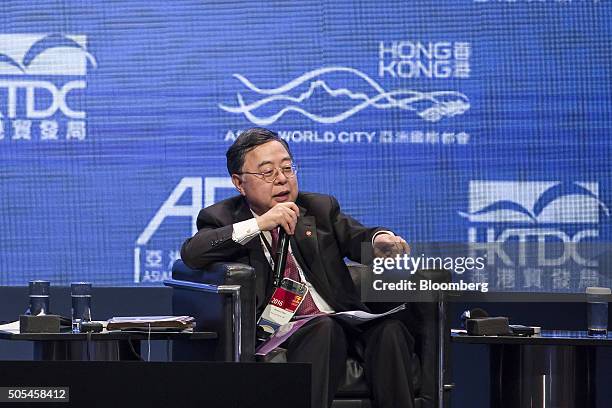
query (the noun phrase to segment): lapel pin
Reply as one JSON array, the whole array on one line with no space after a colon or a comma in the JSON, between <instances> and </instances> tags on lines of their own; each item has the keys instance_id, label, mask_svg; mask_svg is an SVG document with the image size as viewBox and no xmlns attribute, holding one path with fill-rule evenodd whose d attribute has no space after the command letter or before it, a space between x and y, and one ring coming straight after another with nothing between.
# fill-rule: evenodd
<instances>
[{"instance_id":1,"label":"lapel pin","mask_svg":"<svg viewBox=\"0 0 612 408\"><path fill-rule=\"evenodd\" d=\"M313 233L309 230L306 231L306 236L310 237L312 234Z\"/></svg>"}]
</instances>

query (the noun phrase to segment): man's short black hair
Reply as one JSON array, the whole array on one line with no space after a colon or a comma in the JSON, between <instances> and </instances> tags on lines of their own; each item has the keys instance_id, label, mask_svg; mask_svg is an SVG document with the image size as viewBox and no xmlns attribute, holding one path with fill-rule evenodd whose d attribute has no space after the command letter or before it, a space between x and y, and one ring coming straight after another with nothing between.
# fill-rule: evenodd
<instances>
[{"instance_id":1,"label":"man's short black hair","mask_svg":"<svg viewBox=\"0 0 612 408\"><path fill-rule=\"evenodd\" d=\"M226 152L227 164L227 168L230 175L241 173L246 154L253 149L260 145L273 141L278 141L283 145L292 159L292 154L286 141L280 138L276 132L263 128L252 128L246 130L240 134L234 142Z\"/></svg>"}]
</instances>

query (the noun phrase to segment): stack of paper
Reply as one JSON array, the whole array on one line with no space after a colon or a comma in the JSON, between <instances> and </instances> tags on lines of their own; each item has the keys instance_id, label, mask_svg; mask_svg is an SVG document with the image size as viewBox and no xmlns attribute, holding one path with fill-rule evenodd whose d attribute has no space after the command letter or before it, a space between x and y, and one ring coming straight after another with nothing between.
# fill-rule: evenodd
<instances>
[{"instance_id":1,"label":"stack of paper","mask_svg":"<svg viewBox=\"0 0 612 408\"><path fill-rule=\"evenodd\" d=\"M114 317L108 320L106 327L107 331L116 330L149 330L153 331L166 330L173 330L180 331L195 328L195 321L193 317L189 316L132 316L130 317Z\"/></svg>"}]
</instances>

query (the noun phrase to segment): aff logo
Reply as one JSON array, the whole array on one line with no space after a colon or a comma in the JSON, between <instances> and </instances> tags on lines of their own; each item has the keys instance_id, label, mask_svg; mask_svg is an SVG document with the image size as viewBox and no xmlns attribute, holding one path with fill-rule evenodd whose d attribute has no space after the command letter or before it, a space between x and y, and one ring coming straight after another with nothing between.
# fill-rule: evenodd
<instances>
[{"instance_id":1,"label":"aff logo","mask_svg":"<svg viewBox=\"0 0 612 408\"><path fill-rule=\"evenodd\" d=\"M597 259L591 259L579 251L586 243L598 239L600 218L609 216L609 209L599 198L599 185L595 182L551 182L529 181L471 181L469 188L469 212L458 212L469 222L468 240L473 246L487 252L488 266L498 266L498 287L515 287L517 268L524 268L522 279L525 287L533 286L542 288L542 268L553 268L551 275L553 289L569 289L573 278L581 285L593 284L597 274L592 268L597 267ZM580 277L571 277L571 271L562 268L569 264L577 266ZM561 276L556 283L554 278L556 274Z\"/></svg>"},{"instance_id":2,"label":"aff logo","mask_svg":"<svg viewBox=\"0 0 612 408\"><path fill-rule=\"evenodd\" d=\"M3 102L0 111L0 140L57 140L61 139L84 140L86 136L86 112L82 110L82 95L86 85L85 77L88 67L97 68L97 62L93 55L87 51L87 40L85 35L35 34L0 34L0 98Z\"/></svg>"},{"instance_id":3,"label":"aff logo","mask_svg":"<svg viewBox=\"0 0 612 408\"><path fill-rule=\"evenodd\" d=\"M191 226L190 231L186 231L181 237L192 236L197 232L196 221L200 210L213 204L218 200L220 190L227 189L235 190L230 177L183 177L148 223L136 240L134 252L134 283L160 282L171 277L171 268L174 261L180 258L180 253L176 246L161 245L153 243L152 240L162 227L162 223L180 219L188 219Z\"/></svg>"}]
</instances>

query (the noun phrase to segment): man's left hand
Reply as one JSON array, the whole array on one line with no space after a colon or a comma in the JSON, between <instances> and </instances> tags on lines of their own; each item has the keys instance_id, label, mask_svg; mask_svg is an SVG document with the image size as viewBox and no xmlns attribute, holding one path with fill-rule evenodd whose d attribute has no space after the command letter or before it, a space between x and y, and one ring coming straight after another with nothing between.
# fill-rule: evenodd
<instances>
[{"instance_id":1,"label":"man's left hand","mask_svg":"<svg viewBox=\"0 0 612 408\"><path fill-rule=\"evenodd\" d=\"M374 257L392 257L396 255L409 254L410 252L410 247L407 243L402 237L389 234L385 233L381 233L375 237L373 244Z\"/></svg>"}]
</instances>

